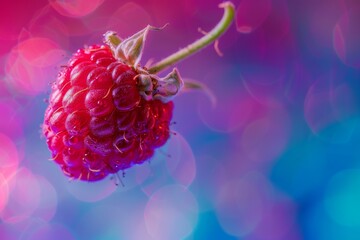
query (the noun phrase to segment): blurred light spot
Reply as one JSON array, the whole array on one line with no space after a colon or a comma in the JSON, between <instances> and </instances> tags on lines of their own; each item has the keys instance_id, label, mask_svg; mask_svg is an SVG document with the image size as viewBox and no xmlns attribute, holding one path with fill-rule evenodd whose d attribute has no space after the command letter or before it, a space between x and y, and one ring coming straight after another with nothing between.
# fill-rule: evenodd
<instances>
[{"instance_id":1,"label":"blurred light spot","mask_svg":"<svg viewBox=\"0 0 360 240\"><path fill-rule=\"evenodd\" d=\"M86 236L91 239L108 239L104 236L110 235L113 237L109 239L125 239L122 230L123 227L126 228L126 225L130 223L123 220L127 217L130 222L132 218L131 210L136 203L135 199L128 196L124 198L109 198L106 204L95 204L87 211L82 214L80 219L76 223L75 227L77 232L84 232L81 236ZM128 203L130 198L133 202L132 204ZM99 219L103 219L106 221L99 221Z\"/></svg>"},{"instance_id":2,"label":"blurred light spot","mask_svg":"<svg viewBox=\"0 0 360 240\"><path fill-rule=\"evenodd\" d=\"M38 182L40 190L40 201L38 207L33 214L33 215L46 221L50 221L54 216L56 212L57 206L57 193L55 189L52 184L43 177L41 176L35 176Z\"/></svg>"},{"instance_id":3,"label":"blurred light spot","mask_svg":"<svg viewBox=\"0 0 360 240\"><path fill-rule=\"evenodd\" d=\"M277 11L272 13L275 15L261 27L261 30L251 35L246 37L247 41L244 43L247 47L242 47L241 51L248 56L242 59L240 64L236 69L240 72L238 80L242 81L243 86L253 98L260 102L266 102L268 98L282 98L287 95L288 90L292 82L288 77L289 72L289 68L293 66L288 62L294 60L292 55L290 55L291 50L293 47L290 43L289 37L284 37L288 28L286 23L287 19L286 13L287 9L285 3L281 5L278 1L275 6ZM284 21L286 22L278 25L278 21ZM276 13L279 13L282 17L277 16Z\"/></svg>"},{"instance_id":4,"label":"blurred light spot","mask_svg":"<svg viewBox=\"0 0 360 240\"><path fill-rule=\"evenodd\" d=\"M266 34L268 40L273 39L280 39L288 34L290 29L290 18L287 0L272 0L272 8L270 13L263 26L262 27L264 31Z\"/></svg>"},{"instance_id":5,"label":"blurred light spot","mask_svg":"<svg viewBox=\"0 0 360 240\"><path fill-rule=\"evenodd\" d=\"M84 0L49 0L50 5L59 13L64 16L69 17L75 17L73 18L83 17L95 11L104 1L105 0L94 0L90 1Z\"/></svg>"},{"instance_id":6,"label":"blurred light spot","mask_svg":"<svg viewBox=\"0 0 360 240\"><path fill-rule=\"evenodd\" d=\"M246 95L246 90L240 80L235 77L238 70L232 65L219 65L218 67L209 69L206 76L204 76L204 81L210 90L215 99L215 105L212 98L205 94L199 98L197 105L197 111L202 121L210 128L215 131L228 133L233 132L244 126L258 111L258 103L247 94ZM223 81L227 81L226 85Z\"/></svg>"},{"instance_id":7,"label":"blurred light spot","mask_svg":"<svg viewBox=\"0 0 360 240\"><path fill-rule=\"evenodd\" d=\"M93 182L89 184L88 182L81 181L75 180L66 184L66 186L69 192L76 198L81 201L88 202L96 202L106 198L116 191L118 189L120 190L124 187L122 187L120 182L118 182L119 186L118 188L116 184L119 180L117 179L111 180L107 178L100 181ZM118 177L114 175L114 179Z\"/></svg>"},{"instance_id":8,"label":"blurred light spot","mask_svg":"<svg viewBox=\"0 0 360 240\"><path fill-rule=\"evenodd\" d=\"M119 231L118 232L122 234L123 237L118 239L134 240L143 239L152 239L146 228L144 216L144 210L147 198L142 198L138 197L134 198L127 212L129 214L122 216L121 221L117 220L117 224L113 228ZM124 210L121 207L120 210L119 215L122 215Z\"/></svg>"},{"instance_id":9,"label":"blurred light spot","mask_svg":"<svg viewBox=\"0 0 360 240\"><path fill-rule=\"evenodd\" d=\"M107 28L116 31L120 37L125 38L135 33L133 29L138 30L142 29L153 22L152 18L148 12L140 5L133 2L128 2L123 5L119 8L110 16L106 16L108 21L107 24Z\"/></svg>"},{"instance_id":10,"label":"blurred light spot","mask_svg":"<svg viewBox=\"0 0 360 240\"><path fill-rule=\"evenodd\" d=\"M54 41L59 44L62 48L67 49L72 48L69 46L70 42L70 36L74 36L81 37L76 43L72 42L73 46L81 46L84 44L90 44L89 37L90 34L97 35L99 40L101 37L98 33L94 33L98 30L94 27L88 26L86 24L87 22L96 21L92 19L98 19L98 15L105 17L106 14L109 15L108 13L104 13L98 12L90 17L80 18L67 18L62 16L58 14L57 10L49 4L43 8L39 10L34 12L31 20L28 24L28 27L22 29L18 37L19 40L27 39L31 37L41 37L50 39ZM106 23L102 22L98 25L103 24L103 29L105 28L105 24Z\"/></svg>"},{"instance_id":11,"label":"blurred light spot","mask_svg":"<svg viewBox=\"0 0 360 240\"><path fill-rule=\"evenodd\" d=\"M143 164L135 167L136 175L136 179L142 189L148 196L152 195L155 191L168 184L175 182L187 187L193 182L196 174L196 165L194 156L191 148L182 135L178 133L174 133L166 144L162 148L157 150L153 158L149 162L148 164Z\"/></svg>"},{"instance_id":12,"label":"blurred light spot","mask_svg":"<svg viewBox=\"0 0 360 240\"><path fill-rule=\"evenodd\" d=\"M4 68L2 68L4 67L0 68L0 97L1 95L2 99L4 99L10 96L11 94L9 90L4 82L5 77L4 74ZM2 55L0 55L0 64L5 65L3 64L4 60L5 57Z\"/></svg>"},{"instance_id":13,"label":"blurred light spot","mask_svg":"<svg viewBox=\"0 0 360 240\"><path fill-rule=\"evenodd\" d=\"M360 198L360 169L348 169L340 172L333 176L327 188L325 198L324 204L327 212L332 219L338 224L350 227L359 228L360 226L360 204L359 206Z\"/></svg>"},{"instance_id":14,"label":"blurred light spot","mask_svg":"<svg viewBox=\"0 0 360 240\"><path fill-rule=\"evenodd\" d=\"M132 240L145 239L152 239L150 235L146 229L146 226L144 218L144 206L142 205L139 206L134 204L128 206L132 210L127 217L123 217L121 222L117 222L119 224L114 227L120 230L119 232L125 237L121 238L117 238L120 239ZM133 209L136 208L138 209Z\"/></svg>"},{"instance_id":15,"label":"blurred light spot","mask_svg":"<svg viewBox=\"0 0 360 240\"><path fill-rule=\"evenodd\" d=\"M61 49L59 47L55 42L47 38L34 37L23 41L18 44L15 50L19 57L26 61L29 65L37 67L46 67L55 65L59 63L63 59L65 52Z\"/></svg>"},{"instance_id":16,"label":"blurred light spot","mask_svg":"<svg viewBox=\"0 0 360 240\"><path fill-rule=\"evenodd\" d=\"M221 158L218 158L211 153L207 154L200 154L197 158L197 163L200 165L197 170L197 175L193 183L190 188L195 193L198 200L200 204L199 205L200 211L203 212L209 211L213 212L215 201L217 195L217 190L223 183L225 178L228 179L231 174L229 174L228 170L232 170L228 168L225 169L225 165L227 161L228 155ZM206 145L209 149L214 148L219 148L216 143L210 145ZM241 161L236 161L238 156L234 154L229 161L239 162ZM238 175L241 174L237 167L232 169Z\"/></svg>"},{"instance_id":17,"label":"blurred light spot","mask_svg":"<svg viewBox=\"0 0 360 240\"><path fill-rule=\"evenodd\" d=\"M294 129L296 125L297 130L293 129L293 134L300 135L304 134L301 141L288 145L282 156L278 158L276 162L272 165L270 177L272 183L296 199L303 199L322 188L323 184L327 180L330 170L331 172L334 168L328 163L334 161L338 163L339 156L333 153L338 151L331 146L329 147L328 143L324 144L324 141L316 136L309 134L309 130L302 124L293 124Z\"/></svg>"},{"instance_id":18,"label":"blurred light spot","mask_svg":"<svg viewBox=\"0 0 360 240\"><path fill-rule=\"evenodd\" d=\"M266 59L258 60L265 63L268 67L261 66L257 60L254 64L258 67L250 67L242 71L242 75L240 80L242 81L244 87L250 96L255 100L259 102L267 105L275 99L282 100L288 93L290 89L291 85L290 79L285 76L286 69L285 58L281 53L277 53L277 59L270 57L272 50L264 52L266 53L264 57ZM272 46L267 46L268 50Z\"/></svg>"},{"instance_id":19,"label":"blurred light spot","mask_svg":"<svg viewBox=\"0 0 360 240\"><path fill-rule=\"evenodd\" d=\"M241 94L236 94L232 92L228 92L226 96L222 96L218 98L217 105L213 107L209 99L201 98L198 103L198 112L203 122L210 128L215 131L228 133L233 132L237 130L245 124L250 118L256 104L252 99L246 98Z\"/></svg>"},{"instance_id":20,"label":"blurred light spot","mask_svg":"<svg viewBox=\"0 0 360 240\"><path fill-rule=\"evenodd\" d=\"M37 229L27 236L26 240L50 240L48 239L57 240L63 239L70 240L74 240L76 239L71 232L70 232L68 228L61 224L55 223L51 223L53 224L45 224Z\"/></svg>"},{"instance_id":21,"label":"blurred light spot","mask_svg":"<svg viewBox=\"0 0 360 240\"><path fill-rule=\"evenodd\" d=\"M23 122L21 116L17 113L21 106L20 105L20 104L8 98L5 98L4 101L0 101L0 111L2 115L7 117L4 117L0 118L0 132L3 133L12 138L15 139L23 135Z\"/></svg>"},{"instance_id":22,"label":"blurred light spot","mask_svg":"<svg viewBox=\"0 0 360 240\"><path fill-rule=\"evenodd\" d=\"M8 200L9 190L8 183L7 181L1 173L1 170L0 172L0 216L2 211L6 205Z\"/></svg>"},{"instance_id":23,"label":"blurred light spot","mask_svg":"<svg viewBox=\"0 0 360 240\"><path fill-rule=\"evenodd\" d=\"M294 237L299 234L296 231L294 223L295 217L295 207L294 203L287 199L271 196L273 197L268 200L270 201L269 205L265 210L262 218L253 234L256 238L255 239L267 240L292 239L290 240L301 239L298 237ZM290 238L287 237L289 234L296 235Z\"/></svg>"},{"instance_id":24,"label":"blurred light spot","mask_svg":"<svg viewBox=\"0 0 360 240\"><path fill-rule=\"evenodd\" d=\"M73 229L75 229L78 234L80 231L85 238L94 240L97 239L124 239L129 240L152 239L147 233L144 220L144 211L145 205L149 198L142 193L139 189L134 191L122 192L117 192L112 197L101 203L92 204L88 210L81 215L79 219L75 219ZM100 222L99 219L103 219Z\"/></svg>"},{"instance_id":25,"label":"blurred light spot","mask_svg":"<svg viewBox=\"0 0 360 240\"><path fill-rule=\"evenodd\" d=\"M311 84L313 77L310 75L310 71L313 71L313 69L306 66L298 60L297 60L292 64L291 68L291 72L288 76L287 78L290 86L286 88L285 95L286 93L286 101L288 102L295 103L301 102L304 100L304 96L308 90L309 86L309 84ZM308 83L305 84L304 79L306 79Z\"/></svg>"},{"instance_id":26,"label":"blurred light spot","mask_svg":"<svg viewBox=\"0 0 360 240\"><path fill-rule=\"evenodd\" d=\"M21 232L19 239L26 240L31 239L33 234L37 232L37 231L45 226L49 225L48 224L47 222L40 218L35 217L31 217L18 224L12 224L13 228L20 232Z\"/></svg>"},{"instance_id":27,"label":"blurred light spot","mask_svg":"<svg viewBox=\"0 0 360 240\"><path fill-rule=\"evenodd\" d=\"M35 95L40 92L44 91L50 81L50 78L46 81L43 76L39 77L36 73L36 68L31 66L24 60L18 57L17 53L11 52L8 57L5 68L6 70L6 78L7 83L14 91L19 92L23 94L30 95ZM55 80L55 77L52 79Z\"/></svg>"},{"instance_id":28,"label":"blurred light spot","mask_svg":"<svg viewBox=\"0 0 360 240\"><path fill-rule=\"evenodd\" d=\"M347 142L351 136L359 121L359 107L353 91L345 82L335 83L333 75L327 78L322 78L316 81L309 89L305 99L304 108L305 117L308 124L312 131L317 135L329 141L336 143L343 142Z\"/></svg>"},{"instance_id":29,"label":"blurred light spot","mask_svg":"<svg viewBox=\"0 0 360 240\"><path fill-rule=\"evenodd\" d=\"M153 175L150 167L146 164L143 164L139 166L141 167L136 168L136 180L139 184L143 184L145 182Z\"/></svg>"},{"instance_id":30,"label":"blurred light spot","mask_svg":"<svg viewBox=\"0 0 360 240\"><path fill-rule=\"evenodd\" d=\"M354 10L349 10L345 12L336 24L333 30L333 45L336 53L342 62L347 65L356 68L360 68L360 44L359 46L360 38L360 29L358 24L360 21L360 16L357 8L352 9Z\"/></svg>"},{"instance_id":31,"label":"blurred light spot","mask_svg":"<svg viewBox=\"0 0 360 240\"><path fill-rule=\"evenodd\" d=\"M11 139L5 135L1 133L0 134L0 172L4 178L8 181L15 174L19 164L19 159L18 152L15 145Z\"/></svg>"},{"instance_id":32,"label":"blurred light spot","mask_svg":"<svg viewBox=\"0 0 360 240\"><path fill-rule=\"evenodd\" d=\"M357 226L351 226L340 224L332 218L328 212L326 204L327 200L326 199L329 195L325 192L325 196L323 194L319 197L312 198L313 200L307 212L304 216L304 220L301 226L302 229L303 239L316 239L337 240L341 239L352 240L358 240L360 235L360 228ZM338 209L342 207L346 208L348 206L336 206ZM326 191L329 192L329 187ZM358 202L355 204L358 205ZM348 210L345 211L348 212Z\"/></svg>"},{"instance_id":33,"label":"blurred light spot","mask_svg":"<svg viewBox=\"0 0 360 240\"><path fill-rule=\"evenodd\" d=\"M20 43L12 49L7 58L5 66L6 76L6 80L9 86L14 90L27 95L35 95L43 91L49 87L49 84L55 81L58 69L58 65L65 58L65 52L58 47L59 46L49 39L43 38L30 38Z\"/></svg>"},{"instance_id":34,"label":"blurred light spot","mask_svg":"<svg viewBox=\"0 0 360 240\"><path fill-rule=\"evenodd\" d=\"M170 183L171 177L167 168L165 164L165 153L159 152L159 149L154 156L150 161L149 164L143 164L135 168L136 174L136 179L140 186L142 190L147 196L151 196L155 191ZM168 143L161 149L162 150Z\"/></svg>"},{"instance_id":35,"label":"blurred light spot","mask_svg":"<svg viewBox=\"0 0 360 240\"><path fill-rule=\"evenodd\" d=\"M271 4L272 6L271 0L242 0L237 8L236 19L237 30L242 33L249 33L253 31L257 28L262 25L269 15L271 11Z\"/></svg>"},{"instance_id":36,"label":"blurred light spot","mask_svg":"<svg viewBox=\"0 0 360 240\"><path fill-rule=\"evenodd\" d=\"M198 217L198 204L192 193L184 187L180 185L169 185L162 188L153 194L150 198L146 206L144 213L145 223L149 234L156 239L160 240L177 239L181 239L191 234L197 223Z\"/></svg>"},{"instance_id":37,"label":"blurred light spot","mask_svg":"<svg viewBox=\"0 0 360 240\"><path fill-rule=\"evenodd\" d=\"M28 24L28 28L22 30L19 35L19 39L26 39L32 37L38 37L47 39L53 41L63 48L68 48L69 42L69 25L62 17L57 15L53 9L47 6L36 13Z\"/></svg>"},{"instance_id":38,"label":"blurred light spot","mask_svg":"<svg viewBox=\"0 0 360 240\"><path fill-rule=\"evenodd\" d=\"M17 223L25 220L31 216L38 206L40 202L40 187L38 182L35 176L29 170L25 168L21 168L8 180L9 188L9 198L8 203L0 215L0 217L4 222L11 223Z\"/></svg>"},{"instance_id":39,"label":"blurred light spot","mask_svg":"<svg viewBox=\"0 0 360 240\"><path fill-rule=\"evenodd\" d=\"M18 230L12 227L14 226L11 224L12 225L5 223L2 222L0 225L0 233L1 239L6 240L19 240L20 231L16 231Z\"/></svg>"},{"instance_id":40,"label":"blurred light spot","mask_svg":"<svg viewBox=\"0 0 360 240\"><path fill-rule=\"evenodd\" d=\"M345 60L346 56L345 42L343 34L341 29L339 25L340 24L336 24L334 28L333 37L333 42L334 48L339 58L343 61Z\"/></svg>"},{"instance_id":41,"label":"blurred light spot","mask_svg":"<svg viewBox=\"0 0 360 240\"><path fill-rule=\"evenodd\" d=\"M273 160L281 154L284 150L288 142L290 128L289 123L289 118L287 113L280 107L276 107L272 106L268 108L268 112L265 116L255 120L247 125L243 132L241 136L241 140L240 144L243 152L249 159L256 161L265 162Z\"/></svg>"},{"instance_id":42,"label":"blurred light spot","mask_svg":"<svg viewBox=\"0 0 360 240\"><path fill-rule=\"evenodd\" d=\"M188 143L181 134L177 133L173 137L172 135L169 141L169 146L166 152L170 155L167 159L167 166L169 170L170 175L172 175L177 181L180 184L187 187L191 184L195 177L196 173L196 163L194 155L191 148Z\"/></svg>"},{"instance_id":43,"label":"blurred light spot","mask_svg":"<svg viewBox=\"0 0 360 240\"><path fill-rule=\"evenodd\" d=\"M222 227L228 234L240 237L248 235L257 227L263 216L264 209L265 209L263 197L259 187L259 183L257 179L252 179L253 181L243 178L245 179L228 180L220 185L220 188L217 197L216 210L219 222Z\"/></svg>"},{"instance_id":44,"label":"blurred light spot","mask_svg":"<svg viewBox=\"0 0 360 240\"><path fill-rule=\"evenodd\" d=\"M306 51L309 51L309 56L316 57L324 58L330 51L328 50L332 48L332 34L334 26L342 12L343 8L342 0L329 0L327 1L315 1L311 4L311 8L307 7L303 8L303 13L300 15L302 20L302 25L305 25L303 29L308 32L303 32L302 35L309 35L306 37L301 41L306 41L306 48L310 48ZM297 21L301 20L299 18Z\"/></svg>"}]
</instances>

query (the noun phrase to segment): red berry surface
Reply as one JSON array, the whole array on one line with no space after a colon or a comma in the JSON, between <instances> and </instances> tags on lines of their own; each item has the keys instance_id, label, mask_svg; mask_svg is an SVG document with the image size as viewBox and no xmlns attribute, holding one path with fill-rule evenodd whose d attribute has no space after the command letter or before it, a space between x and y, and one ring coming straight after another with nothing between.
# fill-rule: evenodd
<instances>
[{"instance_id":1,"label":"red berry surface","mask_svg":"<svg viewBox=\"0 0 360 240\"><path fill-rule=\"evenodd\" d=\"M152 157L155 149L165 144L169 137L169 127L172 116L173 102L165 103L156 99L144 99L139 92L139 72L133 67L114 58L113 54L109 47L105 45L99 46L95 45L84 49L78 50L69 61L67 66L63 68L52 88L48 107L45 114L43 129L52 157L66 175L72 178L88 181L97 181L109 175L128 168L136 164L140 164Z\"/></svg>"}]
</instances>

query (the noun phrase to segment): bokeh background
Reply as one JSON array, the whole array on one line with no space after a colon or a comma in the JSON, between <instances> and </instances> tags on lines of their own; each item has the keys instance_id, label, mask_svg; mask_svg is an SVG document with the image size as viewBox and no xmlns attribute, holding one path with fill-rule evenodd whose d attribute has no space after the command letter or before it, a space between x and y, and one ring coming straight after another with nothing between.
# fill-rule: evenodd
<instances>
[{"instance_id":1,"label":"bokeh background","mask_svg":"<svg viewBox=\"0 0 360 240\"><path fill-rule=\"evenodd\" d=\"M0 11L0 237L4 240L82 239L97 240L179 239L316 240L360 239L360 21L360 1L354 0L233 0L237 10L236 21L217 44L223 56L212 46L176 65L185 79L199 81L206 84L216 99L216 106L205 90L185 93L175 99L173 134L168 143L158 151L150 162L125 171L124 186L116 186L111 177L96 183L70 181L62 173L57 165L48 160L50 155L40 131L51 83L55 80L58 71L76 49L102 41L102 34L108 30L117 31L120 36L127 37L149 24L156 26L168 25L164 30L149 33L142 62L157 61L202 36L201 32L210 30L222 16L218 0L139 0L131 1L109 0L29 0L2 1Z\"/></svg>"}]
</instances>

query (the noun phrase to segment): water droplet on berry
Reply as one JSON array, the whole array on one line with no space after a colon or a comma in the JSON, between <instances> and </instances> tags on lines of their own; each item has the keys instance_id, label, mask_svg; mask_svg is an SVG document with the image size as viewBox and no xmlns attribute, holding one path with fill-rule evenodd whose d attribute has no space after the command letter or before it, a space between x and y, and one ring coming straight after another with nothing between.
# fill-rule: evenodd
<instances>
[{"instance_id":1,"label":"water droplet on berry","mask_svg":"<svg viewBox=\"0 0 360 240\"><path fill-rule=\"evenodd\" d=\"M81 135L87 132L88 130L88 124L90 120L90 117L86 111L78 111L73 113L72 113L67 116L65 123L66 128L71 135Z\"/></svg>"},{"instance_id":2,"label":"water droplet on berry","mask_svg":"<svg viewBox=\"0 0 360 240\"><path fill-rule=\"evenodd\" d=\"M74 152L73 148L69 147L67 150L67 151L69 155L73 155L74 153Z\"/></svg>"},{"instance_id":3,"label":"water droplet on berry","mask_svg":"<svg viewBox=\"0 0 360 240\"><path fill-rule=\"evenodd\" d=\"M114 110L114 107L112 102L112 98L111 94L107 94L108 90L104 89L98 89L94 90L90 90L87 94L85 100L85 104L88 109L89 109L90 113L91 116L96 117L100 117L108 115Z\"/></svg>"},{"instance_id":4,"label":"water droplet on berry","mask_svg":"<svg viewBox=\"0 0 360 240\"><path fill-rule=\"evenodd\" d=\"M97 60L96 59L96 64L99 66L107 66L111 63L115 61L115 59L111 57L103 57L105 58L101 58Z\"/></svg>"},{"instance_id":5,"label":"water droplet on berry","mask_svg":"<svg viewBox=\"0 0 360 240\"><path fill-rule=\"evenodd\" d=\"M71 136L69 139L69 143L73 144L73 145L79 142L79 138L75 136Z\"/></svg>"}]
</instances>

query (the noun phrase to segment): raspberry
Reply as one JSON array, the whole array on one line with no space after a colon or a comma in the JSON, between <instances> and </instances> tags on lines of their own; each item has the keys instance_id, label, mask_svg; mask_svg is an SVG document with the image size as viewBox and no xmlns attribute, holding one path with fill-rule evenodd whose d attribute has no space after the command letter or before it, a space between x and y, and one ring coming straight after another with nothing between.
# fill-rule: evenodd
<instances>
[{"instance_id":1,"label":"raspberry","mask_svg":"<svg viewBox=\"0 0 360 240\"><path fill-rule=\"evenodd\" d=\"M53 86L48 107L46 111L44 123L44 133L53 158L61 167L64 173L71 177L89 181L94 181L102 179L110 173L114 173L130 167L134 164L140 164L153 156L155 149L165 144L169 137L169 125L171 121L173 106L173 101L163 102L157 98L149 100L141 96L141 86L138 79L144 77L138 70L122 61L115 59L108 45L97 46L95 45L78 51L71 59L66 67L62 70ZM160 83L151 79L155 84Z\"/></svg>"},{"instance_id":2,"label":"raspberry","mask_svg":"<svg viewBox=\"0 0 360 240\"><path fill-rule=\"evenodd\" d=\"M157 30L149 25L145 29L124 40L119 39L114 32L108 32L104 35L106 45L93 45L77 51L60 72L52 87L48 106L45 113L43 131L53 159L61 168L64 174L72 178L87 181L95 181L100 180L110 174L129 168L135 164L141 164L152 157L156 149L164 145L170 137L170 125L174 105L171 100L183 88L183 83L176 68L162 79L154 74L195 51L187 52L175 58L165 59L149 69L140 66L139 62L141 58L143 45L149 30ZM207 44L221 34L225 30L218 27L211 35ZM233 4L224 5L229 15L226 24L233 18ZM189 84L192 86L196 88L197 84ZM184 51L191 50L191 46ZM197 51L200 45L195 47Z\"/></svg>"}]
</instances>

